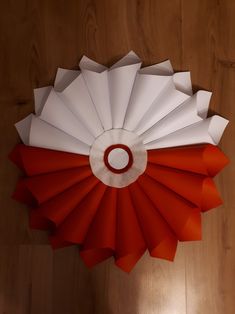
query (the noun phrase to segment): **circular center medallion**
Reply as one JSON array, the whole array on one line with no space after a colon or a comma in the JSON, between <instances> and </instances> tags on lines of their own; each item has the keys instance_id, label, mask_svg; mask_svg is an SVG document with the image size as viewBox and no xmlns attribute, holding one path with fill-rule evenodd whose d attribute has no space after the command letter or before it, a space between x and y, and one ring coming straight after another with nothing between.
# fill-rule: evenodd
<instances>
[{"instance_id":1,"label":"circular center medallion","mask_svg":"<svg viewBox=\"0 0 235 314\"><path fill-rule=\"evenodd\" d=\"M147 163L147 152L140 138L135 133L121 129L113 129L106 131L97 138L95 140L91 147L89 158L90 164L93 174L105 184L109 186L119 188L127 186L137 180L137 179L145 170Z\"/></svg>"},{"instance_id":2,"label":"circular center medallion","mask_svg":"<svg viewBox=\"0 0 235 314\"><path fill-rule=\"evenodd\" d=\"M117 145L112 145L107 148L104 153L104 162L107 168L111 171L115 173L123 173L125 172L132 166L133 162L133 156L131 151L129 147L123 144L115 144Z\"/></svg>"}]
</instances>

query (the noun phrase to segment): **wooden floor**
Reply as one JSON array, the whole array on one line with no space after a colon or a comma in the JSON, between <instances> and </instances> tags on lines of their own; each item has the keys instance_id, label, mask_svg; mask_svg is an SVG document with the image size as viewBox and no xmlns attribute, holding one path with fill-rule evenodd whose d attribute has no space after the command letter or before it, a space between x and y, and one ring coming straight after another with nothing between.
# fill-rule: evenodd
<instances>
[{"instance_id":1,"label":"wooden floor","mask_svg":"<svg viewBox=\"0 0 235 314\"><path fill-rule=\"evenodd\" d=\"M17 1L0 1L0 138L1 142L0 191L1 216L0 221L0 314L187 314L235 314L235 306L235 164L235 0L229 0L95 0L91 1L85 0L21 0ZM203 241L195 243L180 243L174 263L154 259L145 255L129 276L114 266L112 260L102 263L91 271L87 270L81 261L76 246L52 252L47 243L47 235L43 232L29 230L28 225L26 208L13 201L10 197L19 174L17 170L7 159L8 153L19 140L13 126L14 123L24 117L33 110L33 88L43 86L53 82L57 67L76 68L80 58L84 54L102 63L109 65L132 49L141 57L146 65L170 59L175 70L190 70L195 91L200 88L213 91L211 110L231 120L220 146L231 159L231 164L216 179L224 200L224 205L203 215Z\"/></svg>"}]
</instances>

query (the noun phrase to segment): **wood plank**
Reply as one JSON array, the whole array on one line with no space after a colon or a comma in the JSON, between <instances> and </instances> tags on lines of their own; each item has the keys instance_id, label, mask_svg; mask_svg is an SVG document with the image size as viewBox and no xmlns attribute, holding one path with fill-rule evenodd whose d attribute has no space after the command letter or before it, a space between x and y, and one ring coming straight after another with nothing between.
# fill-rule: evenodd
<instances>
[{"instance_id":1,"label":"wood plank","mask_svg":"<svg viewBox=\"0 0 235 314\"><path fill-rule=\"evenodd\" d=\"M0 16L0 106L1 110L0 131L0 205L1 215L0 226L0 313L15 314L39 313L48 314L90 314L128 313L151 314L199 314L216 313L233 314L235 310L235 296L233 279L235 275L235 253L233 241L235 237L234 172L235 140L234 136L235 62L235 2L231 0L174 0L170 1L156 0L72 0L68 2L60 0L2 1ZM139 54L145 66L170 58L175 70L190 70L195 91L201 88L213 91L210 111L221 115L231 120L230 124L221 143L223 149L231 159L231 164L220 174L216 180L224 200L224 205L208 213L203 216L203 242L180 243L174 264L153 259L146 254L141 260L131 274L127 275L115 267L111 259L89 271L82 263L76 247L67 248L54 252L48 246L47 233L29 230L27 209L9 198L20 173L7 159L7 155L19 139L12 125L33 110L33 88L47 85L53 82L57 67L76 68L81 55L85 54L108 66L132 49Z\"/></svg>"}]
</instances>

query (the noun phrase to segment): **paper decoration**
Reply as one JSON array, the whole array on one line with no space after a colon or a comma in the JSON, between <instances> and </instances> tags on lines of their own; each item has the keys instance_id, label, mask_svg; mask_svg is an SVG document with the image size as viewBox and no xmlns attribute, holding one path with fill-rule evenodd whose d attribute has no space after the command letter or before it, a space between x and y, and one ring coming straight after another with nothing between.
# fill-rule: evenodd
<instances>
[{"instance_id":1,"label":"paper decoration","mask_svg":"<svg viewBox=\"0 0 235 314\"><path fill-rule=\"evenodd\" d=\"M220 116L206 117L212 93L205 91L199 91L193 95L189 72L174 73L169 60L152 66L141 68L141 61L134 52L130 52L110 68L101 65L84 56L80 62L80 71L58 69L54 86L43 87L35 90L35 112L15 125L24 144L17 145L9 157L24 171L25 177L20 179L14 193L14 198L29 205L30 209L30 227L50 230L49 240L53 248L58 248L73 244L80 245L80 254L86 265L90 267L112 256L117 266L127 272L131 270L147 248L151 256L170 260L174 259L178 241L201 240L201 213L221 204L222 202L212 178L229 162L227 158L217 146L228 121Z\"/></svg>"}]
</instances>

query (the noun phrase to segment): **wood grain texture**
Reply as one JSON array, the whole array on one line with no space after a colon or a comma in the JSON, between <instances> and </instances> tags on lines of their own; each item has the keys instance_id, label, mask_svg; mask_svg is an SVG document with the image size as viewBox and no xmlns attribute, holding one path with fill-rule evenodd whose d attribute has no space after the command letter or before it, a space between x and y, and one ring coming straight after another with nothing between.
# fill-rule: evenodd
<instances>
[{"instance_id":1,"label":"wood grain texture","mask_svg":"<svg viewBox=\"0 0 235 314\"><path fill-rule=\"evenodd\" d=\"M0 233L0 314L155 314L235 314L235 291L234 287L235 269L235 195L234 191L235 181L235 126L234 122L235 106L235 0L229 0L90 0L25 0L15 1L0 2L0 104L1 108L0 131L1 152L0 157L0 200L1 208ZM67 248L53 252L47 244L47 233L29 230L27 209L9 198L20 172L7 160L8 153L19 139L13 126L14 123L24 117L33 110L33 88L47 85L53 82L57 67L76 68L79 60L84 54L108 66L132 49L139 55L146 65L170 59L175 70L190 70L195 91L200 88L213 91L210 112L216 112L231 120L220 145L231 160L231 164L217 177L217 184L223 196L224 205L203 215L203 241L195 243L180 243L174 263L153 259L146 254L129 276L114 266L112 260L103 263L91 270L87 270L81 261L76 247Z\"/></svg>"}]
</instances>

